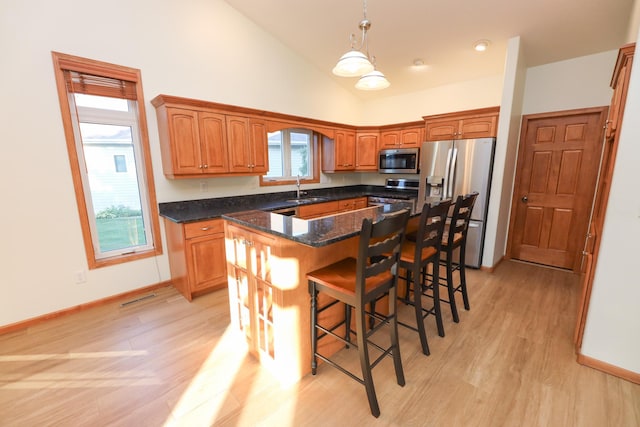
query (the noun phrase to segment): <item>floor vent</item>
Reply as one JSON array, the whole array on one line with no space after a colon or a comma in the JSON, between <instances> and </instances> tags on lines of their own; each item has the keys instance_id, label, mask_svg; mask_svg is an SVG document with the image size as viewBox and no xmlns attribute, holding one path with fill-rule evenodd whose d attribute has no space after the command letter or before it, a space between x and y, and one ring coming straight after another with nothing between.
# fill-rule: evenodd
<instances>
[{"instance_id":1,"label":"floor vent","mask_svg":"<svg viewBox=\"0 0 640 427\"><path fill-rule=\"evenodd\" d=\"M120 304L120 307L125 307L132 304L151 298L155 297L157 295L154 293L152 294L151 294L134 299Z\"/></svg>"}]
</instances>

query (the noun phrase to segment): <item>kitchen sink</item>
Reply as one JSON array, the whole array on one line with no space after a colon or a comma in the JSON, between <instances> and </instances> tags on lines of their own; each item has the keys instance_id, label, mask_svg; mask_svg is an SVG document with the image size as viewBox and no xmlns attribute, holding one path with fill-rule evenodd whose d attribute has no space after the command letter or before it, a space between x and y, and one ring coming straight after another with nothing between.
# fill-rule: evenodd
<instances>
[{"instance_id":1,"label":"kitchen sink","mask_svg":"<svg viewBox=\"0 0 640 427\"><path fill-rule=\"evenodd\" d=\"M325 197L301 197L303 198L289 199L285 201L287 202L300 204L305 203L310 203L315 202L326 201L329 199Z\"/></svg>"}]
</instances>

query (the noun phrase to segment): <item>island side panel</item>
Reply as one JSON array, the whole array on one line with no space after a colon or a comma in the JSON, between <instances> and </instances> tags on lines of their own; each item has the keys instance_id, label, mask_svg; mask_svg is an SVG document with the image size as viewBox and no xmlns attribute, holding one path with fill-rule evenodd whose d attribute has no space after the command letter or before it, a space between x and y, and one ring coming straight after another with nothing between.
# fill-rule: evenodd
<instances>
[{"instance_id":1,"label":"island side panel","mask_svg":"<svg viewBox=\"0 0 640 427\"><path fill-rule=\"evenodd\" d=\"M251 352L283 382L292 383L310 372L311 353L310 346L310 298L306 276L307 272L327 265L349 256L356 256L358 239L354 237L322 247L311 247L280 237L263 233L225 221L225 228L231 321L236 329L244 332ZM328 324L339 321L345 315L342 306L336 306L334 311L326 314L321 320ZM327 339L320 343L320 350L325 354L330 354L343 347L341 343Z\"/></svg>"}]
</instances>

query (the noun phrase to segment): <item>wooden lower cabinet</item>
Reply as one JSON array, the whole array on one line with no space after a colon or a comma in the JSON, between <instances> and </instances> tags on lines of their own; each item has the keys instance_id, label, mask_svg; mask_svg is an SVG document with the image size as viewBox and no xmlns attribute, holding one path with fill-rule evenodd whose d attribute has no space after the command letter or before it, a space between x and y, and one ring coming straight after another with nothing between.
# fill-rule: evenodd
<instances>
[{"instance_id":1,"label":"wooden lower cabinet","mask_svg":"<svg viewBox=\"0 0 640 427\"><path fill-rule=\"evenodd\" d=\"M368 201L368 197L362 197L360 198L347 199L338 201L338 212L343 212L360 209L367 207Z\"/></svg>"},{"instance_id":2,"label":"wooden lower cabinet","mask_svg":"<svg viewBox=\"0 0 640 427\"><path fill-rule=\"evenodd\" d=\"M368 200L366 196L358 198L347 199L301 206L298 208L297 217L304 219L310 219L333 214L367 207Z\"/></svg>"},{"instance_id":3,"label":"wooden lower cabinet","mask_svg":"<svg viewBox=\"0 0 640 427\"><path fill-rule=\"evenodd\" d=\"M216 219L184 224L179 224L165 219L165 228L167 236L168 249L172 283L190 302L196 294L224 288L227 282L224 235L224 223L222 219Z\"/></svg>"},{"instance_id":4,"label":"wooden lower cabinet","mask_svg":"<svg viewBox=\"0 0 640 427\"><path fill-rule=\"evenodd\" d=\"M300 206L297 212L297 217L303 219L309 219L327 215L338 212L340 209L338 201L332 201L330 202L326 202Z\"/></svg>"},{"instance_id":5,"label":"wooden lower cabinet","mask_svg":"<svg viewBox=\"0 0 640 427\"><path fill-rule=\"evenodd\" d=\"M357 237L345 240L323 247L316 248L300 244L290 240L248 229L233 223L225 221L226 251L230 312L232 328L245 337L249 351L283 383L291 384L310 372L311 355L310 336L310 299L305 273L329 264L347 256L354 256L357 252ZM323 313L323 318L330 322L344 315L344 309L336 306L336 311ZM343 343L333 342L322 343L322 350L329 354L343 347Z\"/></svg>"}]
</instances>

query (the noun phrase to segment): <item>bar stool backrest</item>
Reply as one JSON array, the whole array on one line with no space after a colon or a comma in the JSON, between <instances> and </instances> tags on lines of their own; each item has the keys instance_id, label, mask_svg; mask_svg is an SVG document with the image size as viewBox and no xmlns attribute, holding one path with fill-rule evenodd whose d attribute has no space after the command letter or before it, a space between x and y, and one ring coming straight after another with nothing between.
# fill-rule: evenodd
<instances>
[{"instance_id":1,"label":"bar stool backrest","mask_svg":"<svg viewBox=\"0 0 640 427\"><path fill-rule=\"evenodd\" d=\"M396 271L401 247L403 242L407 223L410 213L406 209L396 214L389 215L383 220L374 224L371 219L363 219L357 262L356 283L356 297L361 300L367 292L365 279L388 272L388 280L393 280L394 285L397 281ZM386 292L389 288L381 287L382 291ZM373 295L368 295L366 299L370 300Z\"/></svg>"},{"instance_id":2,"label":"bar stool backrest","mask_svg":"<svg viewBox=\"0 0 640 427\"><path fill-rule=\"evenodd\" d=\"M450 208L451 202L447 200L436 204L427 204L423 207L420 219L419 227L416 234L412 236L411 240L415 240L416 244L416 252L414 258L416 260L422 259L421 253L424 248L432 247L439 253L447 216Z\"/></svg>"},{"instance_id":3,"label":"bar stool backrest","mask_svg":"<svg viewBox=\"0 0 640 427\"><path fill-rule=\"evenodd\" d=\"M475 192L464 195L459 195L454 206L450 227L446 233L446 242L443 242L450 250L466 242L466 236L474 204L479 193Z\"/></svg>"}]
</instances>

